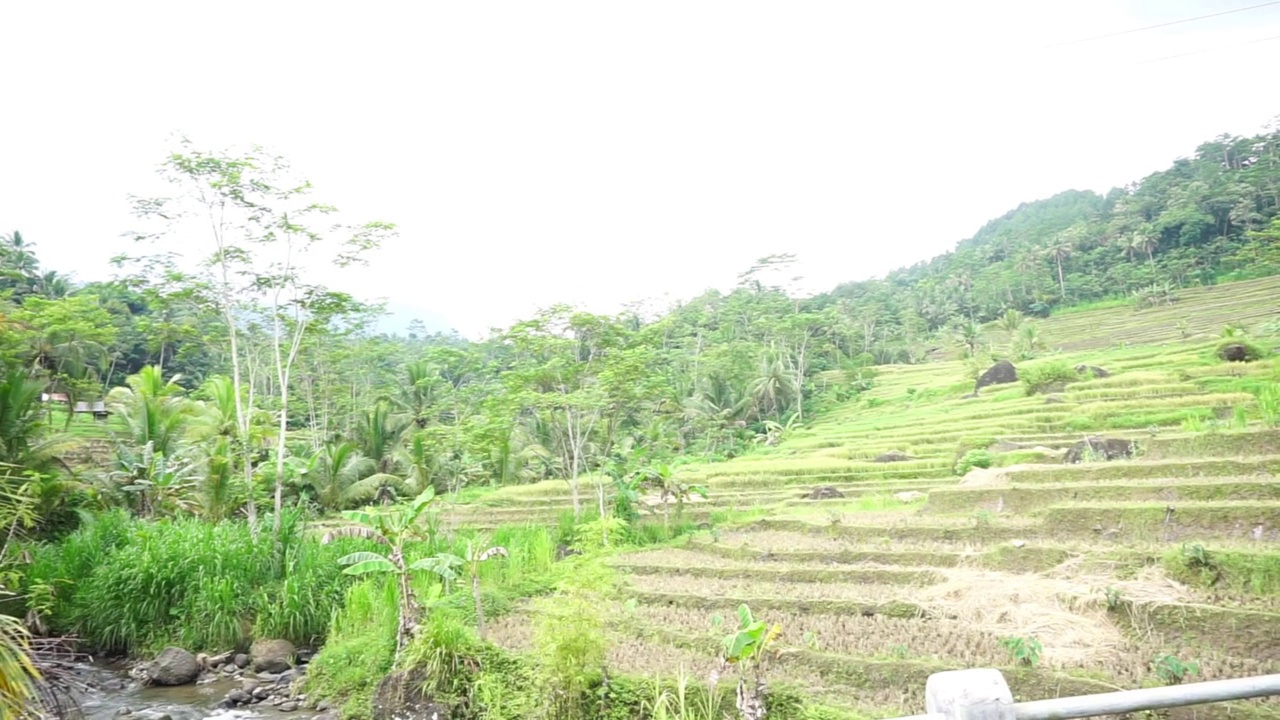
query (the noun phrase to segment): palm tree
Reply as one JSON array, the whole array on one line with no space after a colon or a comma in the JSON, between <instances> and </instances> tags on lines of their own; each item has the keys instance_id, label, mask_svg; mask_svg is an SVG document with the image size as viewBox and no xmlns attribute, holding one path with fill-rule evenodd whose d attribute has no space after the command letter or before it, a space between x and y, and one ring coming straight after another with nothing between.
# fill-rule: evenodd
<instances>
[{"instance_id":1,"label":"palm tree","mask_svg":"<svg viewBox=\"0 0 1280 720\"><path fill-rule=\"evenodd\" d=\"M961 343L965 350L967 358L975 356L982 342L982 331L980 326L975 322L971 320L966 320L957 326L956 332L957 338Z\"/></svg>"},{"instance_id":2,"label":"palm tree","mask_svg":"<svg viewBox=\"0 0 1280 720\"><path fill-rule=\"evenodd\" d=\"M1074 246L1073 239L1065 233L1057 238L1045 251L1046 256L1053 258L1056 262L1057 274L1060 286L1061 297L1065 300L1066 296L1065 289L1065 283L1063 269L1063 261L1074 253Z\"/></svg>"},{"instance_id":3,"label":"palm tree","mask_svg":"<svg viewBox=\"0 0 1280 720\"><path fill-rule=\"evenodd\" d=\"M39 264L34 253L35 245L26 243L21 233L16 230L10 234L0 239L0 262L3 266L5 271L15 273L21 276L30 276L38 270Z\"/></svg>"},{"instance_id":4,"label":"palm tree","mask_svg":"<svg viewBox=\"0 0 1280 720\"><path fill-rule=\"evenodd\" d=\"M376 463L371 459L363 455L353 443L341 442L324 446L310 457L301 471L302 481L315 495L318 504L324 509L330 511L340 510L357 502L375 496L381 487L399 485L404 483L393 476L375 473Z\"/></svg>"},{"instance_id":5,"label":"palm tree","mask_svg":"<svg viewBox=\"0 0 1280 720\"><path fill-rule=\"evenodd\" d=\"M59 457L77 442L67 435L44 436L44 426L41 422L40 397L46 386L45 382L30 377L20 371L12 371L0 381L0 481L24 477L27 472L41 473L50 470L60 463ZM68 491L82 487L73 483L65 484L53 483L58 487ZM42 502L49 502L48 487L40 491ZM27 479L23 479L20 484L27 484Z\"/></svg>"},{"instance_id":6,"label":"palm tree","mask_svg":"<svg viewBox=\"0 0 1280 720\"><path fill-rule=\"evenodd\" d=\"M1023 322L1023 315L1016 309L1009 307L1001 317L999 323L999 327L1006 332L1011 334L1015 333Z\"/></svg>"},{"instance_id":7,"label":"palm tree","mask_svg":"<svg viewBox=\"0 0 1280 720\"><path fill-rule=\"evenodd\" d=\"M772 359L766 357L761 359L761 364L758 376L750 383L749 394L755 407L755 414L759 417L780 417L800 400L800 389L796 381L795 374L788 369L780 357Z\"/></svg>"},{"instance_id":8,"label":"palm tree","mask_svg":"<svg viewBox=\"0 0 1280 720\"><path fill-rule=\"evenodd\" d=\"M375 472L387 474L391 473L395 466L395 450L405 432L412 423L409 419L394 415L388 403L379 401L360 417L357 432L360 448L365 456L375 463Z\"/></svg>"},{"instance_id":9,"label":"palm tree","mask_svg":"<svg viewBox=\"0 0 1280 720\"><path fill-rule=\"evenodd\" d=\"M416 361L406 364L406 382L400 386L393 401L399 409L407 413L418 428L425 428L428 423L428 409L435 402L439 387L445 383L435 367L423 361Z\"/></svg>"},{"instance_id":10,"label":"palm tree","mask_svg":"<svg viewBox=\"0 0 1280 720\"><path fill-rule=\"evenodd\" d=\"M145 366L138 373L126 379L127 387L114 388L107 396L107 403L124 421L128 431L126 440L133 449L151 445L153 452L169 456L176 450L186 423L191 417L192 406L183 395L176 376L166 381L161 370L156 366Z\"/></svg>"},{"instance_id":11,"label":"palm tree","mask_svg":"<svg viewBox=\"0 0 1280 720\"><path fill-rule=\"evenodd\" d=\"M1159 237L1148 228L1144 227L1131 233L1127 238L1126 249L1132 259L1133 253L1138 252L1143 252L1147 254L1150 265L1154 272L1154 265L1153 254L1159 243Z\"/></svg>"},{"instance_id":12,"label":"palm tree","mask_svg":"<svg viewBox=\"0 0 1280 720\"><path fill-rule=\"evenodd\" d=\"M73 290L69 279L55 271L47 271L41 274L30 276L30 292L51 299L59 299L68 296Z\"/></svg>"}]
</instances>

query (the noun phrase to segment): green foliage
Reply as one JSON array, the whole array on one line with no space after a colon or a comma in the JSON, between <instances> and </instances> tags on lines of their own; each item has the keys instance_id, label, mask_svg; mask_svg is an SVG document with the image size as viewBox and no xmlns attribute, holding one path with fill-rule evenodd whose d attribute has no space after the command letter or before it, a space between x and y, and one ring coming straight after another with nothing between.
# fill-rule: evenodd
<instances>
[{"instance_id":1,"label":"green foliage","mask_svg":"<svg viewBox=\"0 0 1280 720\"><path fill-rule=\"evenodd\" d=\"M1033 667L1038 666L1043 649L1042 644L1035 637L1007 637L1000 640L1001 645L1015 664L1027 667Z\"/></svg>"},{"instance_id":2,"label":"green foliage","mask_svg":"<svg viewBox=\"0 0 1280 720\"><path fill-rule=\"evenodd\" d=\"M398 591L392 578L375 576L352 586L346 593L345 601L334 614L324 646L309 665L305 680L305 690L311 698L340 703L344 716L368 718L372 713L372 697L377 684L391 669L395 659L398 616Z\"/></svg>"},{"instance_id":3,"label":"green foliage","mask_svg":"<svg viewBox=\"0 0 1280 720\"><path fill-rule=\"evenodd\" d=\"M256 537L243 522L229 521L213 525L192 518L144 522L116 512L102 515L59 542L37 548L23 583L54 594L47 623L52 630L80 636L90 648L138 654L175 644L197 651L248 647L254 628L307 646L324 637L331 616L342 601L343 586L335 559L351 544L328 548L302 536L299 526L286 522L279 537L264 533Z\"/></svg>"},{"instance_id":4,"label":"green foliage","mask_svg":"<svg viewBox=\"0 0 1280 720\"><path fill-rule=\"evenodd\" d=\"M607 547L612 543L616 545L626 541L626 536L629 527L627 523L620 518L609 515L576 525L574 548L584 552L592 551Z\"/></svg>"},{"instance_id":5,"label":"green foliage","mask_svg":"<svg viewBox=\"0 0 1280 720\"><path fill-rule=\"evenodd\" d=\"M579 575L561 587L555 595L539 600L535 606L534 634L536 673L538 685L544 699L546 717L571 719L592 717L593 701L590 692L602 676L608 642L598 579L589 575Z\"/></svg>"},{"instance_id":6,"label":"green foliage","mask_svg":"<svg viewBox=\"0 0 1280 720\"><path fill-rule=\"evenodd\" d=\"M1018 369L1020 380L1027 395L1033 395L1045 392L1057 386L1080 380L1080 376L1071 365L1064 361L1046 361L1038 363L1026 365Z\"/></svg>"},{"instance_id":7,"label":"green foliage","mask_svg":"<svg viewBox=\"0 0 1280 720\"><path fill-rule=\"evenodd\" d=\"M1172 685L1179 684L1191 676L1199 674L1200 670L1198 663L1193 661L1183 662L1176 655L1165 654L1155 659L1152 664L1152 668L1158 678L1166 685Z\"/></svg>"},{"instance_id":8,"label":"green foliage","mask_svg":"<svg viewBox=\"0 0 1280 720\"><path fill-rule=\"evenodd\" d=\"M994 462L994 459L989 451L984 449L974 449L966 452L957 462L954 469L955 474L962 476L975 468L991 468Z\"/></svg>"},{"instance_id":9,"label":"green foliage","mask_svg":"<svg viewBox=\"0 0 1280 720\"><path fill-rule=\"evenodd\" d=\"M1226 349L1235 345L1243 348L1243 361L1248 362L1255 362L1268 356L1269 352L1261 346L1245 337L1241 336L1230 336L1216 347L1214 351L1215 357L1226 360Z\"/></svg>"},{"instance_id":10,"label":"green foliage","mask_svg":"<svg viewBox=\"0 0 1280 720\"><path fill-rule=\"evenodd\" d=\"M1123 594L1121 590L1113 586L1107 586L1104 590L1104 595L1107 609L1112 612L1117 611L1121 607L1123 600Z\"/></svg>"},{"instance_id":11,"label":"green foliage","mask_svg":"<svg viewBox=\"0 0 1280 720\"><path fill-rule=\"evenodd\" d=\"M1256 400L1263 423L1268 427L1280 427L1280 384L1272 384L1256 391Z\"/></svg>"}]
</instances>

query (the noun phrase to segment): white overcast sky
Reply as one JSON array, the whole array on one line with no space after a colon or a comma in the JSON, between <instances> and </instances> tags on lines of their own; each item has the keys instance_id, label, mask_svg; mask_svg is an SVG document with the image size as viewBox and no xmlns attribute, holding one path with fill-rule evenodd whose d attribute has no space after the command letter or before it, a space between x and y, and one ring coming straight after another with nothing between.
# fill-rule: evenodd
<instances>
[{"instance_id":1,"label":"white overcast sky","mask_svg":"<svg viewBox=\"0 0 1280 720\"><path fill-rule=\"evenodd\" d=\"M317 185L317 195L353 217L395 221L402 233L363 270L343 274L334 283L367 299L386 298L398 313L476 336L558 301L609 312L634 299L685 299L709 287L727 287L757 256L793 251L812 290L867 277L938 254L1018 203L1072 188L1104 190L1142 177L1222 132L1253 133L1280 112L1274 79L1280 63L1280 3L1220 17L1085 42L1061 43L1261 3L1257 0L1088 0L757 2L612 2L125 2L2 2L0 15L0 232L20 229L48 266L87 281L111 276L106 259L127 249L128 194L147 194L175 130L207 146L260 143L286 156Z\"/></svg>"}]
</instances>

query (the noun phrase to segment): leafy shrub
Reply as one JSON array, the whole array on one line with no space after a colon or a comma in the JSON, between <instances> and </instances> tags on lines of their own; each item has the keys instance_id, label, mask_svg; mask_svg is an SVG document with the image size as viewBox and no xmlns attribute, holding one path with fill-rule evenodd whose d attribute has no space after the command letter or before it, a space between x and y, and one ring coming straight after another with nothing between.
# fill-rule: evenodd
<instances>
[{"instance_id":1,"label":"leafy shrub","mask_svg":"<svg viewBox=\"0 0 1280 720\"><path fill-rule=\"evenodd\" d=\"M993 464L993 459L989 451L982 449L974 449L965 453L956 464L955 469L955 473L962 476L969 472L972 468L990 468Z\"/></svg>"},{"instance_id":2,"label":"leafy shrub","mask_svg":"<svg viewBox=\"0 0 1280 720\"><path fill-rule=\"evenodd\" d=\"M1015 664L1034 668L1039 663L1043 649L1041 643L1033 637L1009 637L1001 639L1000 643L1005 649Z\"/></svg>"},{"instance_id":3,"label":"leafy shrub","mask_svg":"<svg viewBox=\"0 0 1280 720\"><path fill-rule=\"evenodd\" d=\"M1054 361L1028 365L1019 369L1019 376L1027 396L1047 391L1055 386L1069 382L1078 381L1080 377L1074 367L1063 361Z\"/></svg>"},{"instance_id":4,"label":"leafy shrub","mask_svg":"<svg viewBox=\"0 0 1280 720\"><path fill-rule=\"evenodd\" d=\"M1175 656L1166 654L1156 659L1152 665L1157 677L1167 685L1181 684L1188 676L1199 674L1199 665L1194 662L1183 662Z\"/></svg>"},{"instance_id":5,"label":"leafy shrub","mask_svg":"<svg viewBox=\"0 0 1280 720\"><path fill-rule=\"evenodd\" d=\"M1223 360L1227 360L1226 351L1228 347L1235 346L1239 346L1243 348L1244 354L1243 360L1247 362L1253 362L1262 359L1269 354L1265 349L1253 342L1243 337L1231 337L1218 345L1214 353L1217 358Z\"/></svg>"}]
</instances>

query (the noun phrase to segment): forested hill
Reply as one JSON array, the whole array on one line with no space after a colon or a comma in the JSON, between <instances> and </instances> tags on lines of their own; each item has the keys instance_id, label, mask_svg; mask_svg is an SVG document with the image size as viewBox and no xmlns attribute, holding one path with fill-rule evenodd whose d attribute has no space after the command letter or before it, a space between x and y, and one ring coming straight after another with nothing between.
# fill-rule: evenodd
<instances>
[{"instance_id":1,"label":"forested hill","mask_svg":"<svg viewBox=\"0 0 1280 720\"><path fill-rule=\"evenodd\" d=\"M1068 191L1043 200L1027 203L990 222L948 254L890 273L885 279L844 284L816 300L821 304L844 302L846 309L879 317L880 341L939 329L958 322L992 320L1008 308L1044 316L1056 307L1137 294L1157 298L1169 288L1280 273L1280 230L1275 223L1280 202L1280 129L1252 137L1222 136L1197 148L1193 156L1175 161L1171 167L1102 196L1086 191ZM905 341L898 347L885 347L883 359L907 360L913 351Z\"/></svg>"},{"instance_id":2,"label":"forested hill","mask_svg":"<svg viewBox=\"0 0 1280 720\"><path fill-rule=\"evenodd\" d=\"M172 215L156 208L183 207L212 197L246 234L234 254L217 252L216 239L161 224L140 234L207 253L211 267L234 262L231 272L191 276L174 271L163 256L144 259L116 280L78 285L39 264L33 244L14 231L0 246L0 359L11 387L68 394L73 401L117 398L116 415L132 418L154 393L190 423L212 423L220 431L198 442L186 436L168 451L200 468L220 467L243 493L279 483L276 504L294 494L341 504L338 484L357 482L367 473L331 471L327 488L311 487L322 475L293 475L289 458L324 464L363 458L376 474L451 487L474 483L514 483L696 458L731 457L759 443L775 442L784 428L874 383L869 363L921 362L934 350L962 348L967 354L1031 356L1054 345L1021 317L1117 297L1140 306L1168 301L1179 287L1280 272L1280 131L1254 137L1221 137L1198 148L1194 155L1106 197L1077 190L1023 205L983 227L952 252L876 280L848 283L816 297L796 298L768 279L784 275L788 256L767 257L748 270L732 293L710 291L655 318L604 316L558 306L478 342L418 332L401 337L372 333L378 309L313 284L310 278L266 261L281 232L295 232L297 216L271 196L247 199L271 182L258 158L180 151L164 167L179 195L142 201L135 209L158 223ZM119 473L141 472L132 458L152 440L122 431L115 440ZM992 348L981 326L998 317L1019 329L1015 343ZM384 222L357 227L353 252L369 255ZM25 457L18 442L0 461L41 472L49 461ZM22 425L35 438L54 430L46 423ZM6 411L31 420L37 404ZM845 381L830 384L827 370L845 370ZM219 502L237 505L248 498L232 493Z\"/></svg>"}]
</instances>

